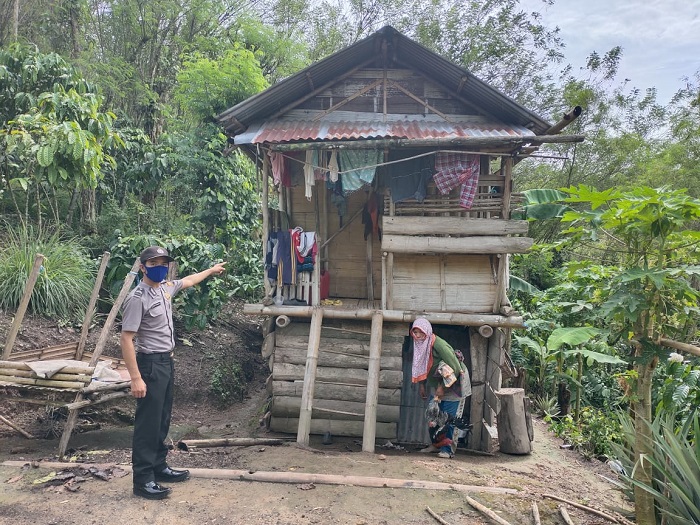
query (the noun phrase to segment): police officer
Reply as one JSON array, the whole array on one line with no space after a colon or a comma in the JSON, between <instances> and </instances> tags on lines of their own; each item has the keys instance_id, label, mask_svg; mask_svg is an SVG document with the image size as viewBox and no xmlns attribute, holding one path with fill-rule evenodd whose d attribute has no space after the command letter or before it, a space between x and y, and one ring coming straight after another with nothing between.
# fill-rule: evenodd
<instances>
[{"instance_id":1,"label":"police officer","mask_svg":"<svg viewBox=\"0 0 700 525\"><path fill-rule=\"evenodd\" d=\"M149 499L164 499L171 492L170 488L162 486L158 482L180 482L188 479L190 471L171 469L166 462L168 449L164 443L169 431L172 406L174 373L173 352L175 344L172 311L172 299L179 291L196 285L210 276L223 274L225 263L219 263L206 270L179 280L165 282L169 266L172 259L163 247L151 246L142 251L139 257L143 279L125 300L122 313L122 329L120 343L123 357L130 375L132 396L137 400L132 448L133 494Z\"/></svg>"}]
</instances>

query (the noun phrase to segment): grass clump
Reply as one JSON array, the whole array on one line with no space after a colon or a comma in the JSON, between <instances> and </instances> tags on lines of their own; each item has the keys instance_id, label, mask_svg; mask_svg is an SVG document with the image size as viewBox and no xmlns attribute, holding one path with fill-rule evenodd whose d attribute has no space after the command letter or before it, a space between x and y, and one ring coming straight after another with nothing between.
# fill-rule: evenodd
<instances>
[{"instance_id":1,"label":"grass clump","mask_svg":"<svg viewBox=\"0 0 700 525\"><path fill-rule=\"evenodd\" d=\"M35 232L32 228L14 230L7 228L0 244L0 308L7 310L16 310L21 300L37 254L43 254L45 258L28 306L29 311L35 314L64 321L81 319L84 315L94 283L96 268L95 263L85 249L74 239L64 239L57 233L49 233Z\"/></svg>"}]
</instances>

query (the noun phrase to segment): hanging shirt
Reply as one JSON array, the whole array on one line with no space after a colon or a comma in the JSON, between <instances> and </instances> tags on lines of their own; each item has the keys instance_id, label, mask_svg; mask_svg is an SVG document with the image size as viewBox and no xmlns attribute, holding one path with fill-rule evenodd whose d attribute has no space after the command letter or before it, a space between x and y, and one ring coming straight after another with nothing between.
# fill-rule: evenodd
<instances>
[{"instance_id":1,"label":"hanging shirt","mask_svg":"<svg viewBox=\"0 0 700 525\"><path fill-rule=\"evenodd\" d=\"M308 201L310 201L312 196L312 188L315 184L314 165L314 150L306 150L304 166L303 173L304 173L305 189L305 196Z\"/></svg>"},{"instance_id":2,"label":"hanging shirt","mask_svg":"<svg viewBox=\"0 0 700 525\"><path fill-rule=\"evenodd\" d=\"M331 153L330 159L328 164L329 172L329 178L330 182L336 183L338 181L339 173L339 167L337 157L337 153L334 149Z\"/></svg>"},{"instance_id":3,"label":"hanging shirt","mask_svg":"<svg viewBox=\"0 0 700 525\"><path fill-rule=\"evenodd\" d=\"M343 190L346 194L356 191L366 184L371 184L374 179L377 164L381 162L383 152L379 150L345 150L340 152L340 164L344 173L342 174Z\"/></svg>"},{"instance_id":4,"label":"hanging shirt","mask_svg":"<svg viewBox=\"0 0 700 525\"><path fill-rule=\"evenodd\" d=\"M462 187L460 194L460 206L467 209L471 207L472 203L477 191L480 166L480 159L479 155L460 153L448 153L440 152L436 154L434 180L439 191L443 194L447 194L453 189L461 185Z\"/></svg>"}]
</instances>

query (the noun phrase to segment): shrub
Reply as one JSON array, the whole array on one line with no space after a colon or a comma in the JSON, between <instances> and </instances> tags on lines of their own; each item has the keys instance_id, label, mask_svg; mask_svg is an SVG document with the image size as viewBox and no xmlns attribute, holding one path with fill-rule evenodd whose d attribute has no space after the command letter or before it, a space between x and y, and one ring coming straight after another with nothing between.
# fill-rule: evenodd
<instances>
[{"instance_id":1,"label":"shrub","mask_svg":"<svg viewBox=\"0 0 700 525\"><path fill-rule=\"evenodd\" d=\"M37 233L32 228L15 230L8 228L0 253L0 309L16 309L21 301L36 255L40 253L45 256L43 266L33 291L29 305L29 312L65 321L83 319L94 284L96 265L87 252L75 239L64 239L57 233Z\"/></svg>"},{"instance_id":2,"label":"shrub","mask_svg":"<svg viewBox=\"0 0 700 525\"><path fill-rule=\"evenodd\" d=\"M615 417L611 417L611 414L591 407L585 407L581 411L578 423L569 415L559 418L545 415L545 420L550 423L550 430L588 458L595 457L609 457L613 454L614 446L622 441L622 432L620 424Z\"/></svg>"},{"instance_id":3,"label":"shrub","mask_svg":"<svg viewBox=\"0 0 700 525\"><path fill-rule=\"evenodd\" d=\"M247 392L247 387L245 374L240 364L234 361L228 361L216 366L213 370L210 382L210 393L219 404L223 406L228 405L235 401L242 401Z\"/></svg>"}]
</instances>

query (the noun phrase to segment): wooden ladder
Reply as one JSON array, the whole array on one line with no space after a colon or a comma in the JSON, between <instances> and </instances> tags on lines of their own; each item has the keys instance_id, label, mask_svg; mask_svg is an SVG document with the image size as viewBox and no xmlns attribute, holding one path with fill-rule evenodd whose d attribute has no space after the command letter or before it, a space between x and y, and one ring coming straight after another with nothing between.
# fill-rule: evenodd
<instances>
[{"instance_id":1,"label":"wooden ladder","mask_svg":"<svg viewBox=\"0 0 700 525\"><path fill-rule=\"evenodd\" d=\"M380 363L383 326L383 314L379 310L372 315L367 388L364 417L363 438L363 452L374 452L376 436L376 420L379 386ZM297 443L308 447L311 424L316 374L320 344L323 315L323 307L314 307L311 319L301 403L297 436Z\"/></svg>"}]
</instances>

